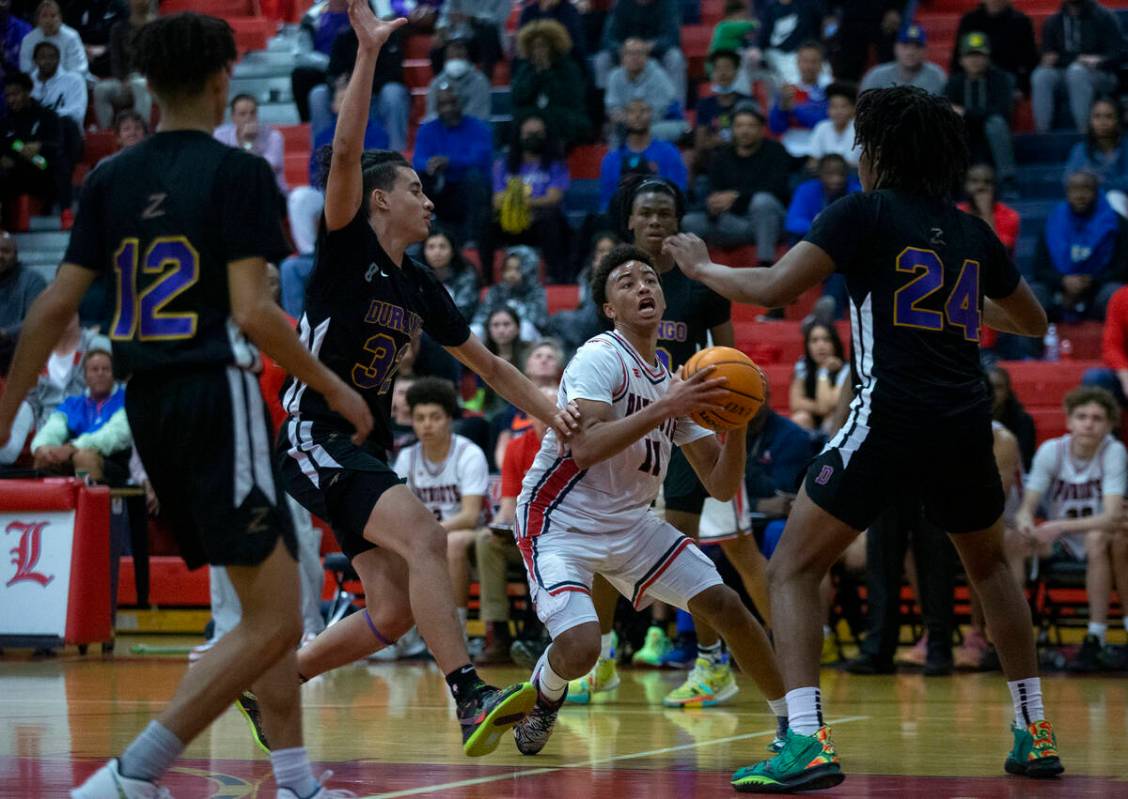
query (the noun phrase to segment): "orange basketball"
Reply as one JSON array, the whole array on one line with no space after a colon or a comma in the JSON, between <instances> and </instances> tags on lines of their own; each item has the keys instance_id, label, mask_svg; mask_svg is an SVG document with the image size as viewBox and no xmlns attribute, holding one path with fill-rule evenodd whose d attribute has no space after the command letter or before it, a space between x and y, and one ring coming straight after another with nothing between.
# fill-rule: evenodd
<instances>
[{"instance_id":1,"label":"orange basketball","mask_svg":"<svg viewBox=\"0 0 1128 799\"><path fill-rule=\"evenodd\" d=\"M684 366L683 376L687 379L700 369L710 366L715 367L709 378L726 377L727 381L724 387L727 391L727 395L722 403L724 411L709 411L692 414L693 420L702 426L718 432L730 430L744 425L752 419L764 403L765 393L764 377L762 371L749 357L739 350L729 347L716 346L697 351Z\"/></svg>"}]
</instances>

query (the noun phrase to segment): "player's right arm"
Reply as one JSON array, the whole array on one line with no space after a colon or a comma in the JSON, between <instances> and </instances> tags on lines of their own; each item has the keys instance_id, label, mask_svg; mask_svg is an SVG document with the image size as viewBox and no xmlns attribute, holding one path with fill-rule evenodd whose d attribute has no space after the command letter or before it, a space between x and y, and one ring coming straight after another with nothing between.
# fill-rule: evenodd
<instances>
[{"instance_id":1,"label":"player's right arm","mask_svg":"<svg viewBox=\"0 0 1128 799\"><path fill-rule=\"evenodd\" d=\"M353 220L362 202L362 175L360 166L369 114L375 65L381 48L393 32L408 21L402 18L386 22L376 18L366 0L349 0L348 11L351 25L358 38L358 54L340 108L333 143L333 152L326 187L324 212L328 230L333 231L343 228Z\"/></svg>"},{"instance_id":2,"label":"player's right arm","mask_svg":"<svg viewBox=\"0 0 1128 799\"><path fill-rule=\"evenodd\" d=\"M84 295L97 276L96 272L65 262L60 267L54 280L34 302L25 317L4 390L0 398L0 447L10 438L12 424L22 402L37 381L39 374L66 327L74 316Z\"/></svg>"},{"instance_id":3,"label":"player's right arm","mask_svg":"<svg viewBox=\"0 0 1128 799\"><path fill-rule=\"evenodd\" d=\"M988 297L984 297L984 321L988 326L997 331L1032 337L1039 337L1045 334L1048 323L1045 311L1035 297L1024 277L1007 297L993 299Z\"/></svg>"},{"instance_id":4,"label":"player's right arm","mask_svg":"<svg viewBox=\"0 0 1128 799\"><path fill-rule=\"evenodd\" d=\"M283 310L274 302L266 281L265 260L259 256L230 262L227 269L231 312L236 324L256 345L289 373L322 395L331 408L351 423L357 431L352 440L359 445L366 439L373 425L371 413L363 399L307 350L300 342ZM43 357L50 351L48 346Z\"/></svg>"}]
</instances>

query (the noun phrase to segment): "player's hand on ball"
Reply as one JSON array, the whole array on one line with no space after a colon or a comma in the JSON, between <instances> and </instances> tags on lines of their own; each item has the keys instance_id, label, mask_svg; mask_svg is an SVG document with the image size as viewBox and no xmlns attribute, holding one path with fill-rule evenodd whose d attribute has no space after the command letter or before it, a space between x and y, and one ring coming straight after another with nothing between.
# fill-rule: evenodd
<instances>
[{"instance_id":1,"label":"player's hand on ball","mask_svg":"<svg viewBox=\"0 0 1128 799\"><path fill-rule=\"evenodd\" d=\"M370 410L365 402L356 391L346 385L343 381L339 381L337 386L330 392L325 395L326 400L332 410L336 411L354 426L356 432L352 438L354 444L360 445L368 438L374 423Z\"/></svg>"},{"instance_id":2,"label":"player's hand on ball","mask_svg":"<svg viewBox=\"0 0 1128 799\"><path fill-rule=\"evenodd\" d=\"M698 279L703 270L711 261L706 244L701 238L693 234L680 233L669 237L663 242L663 252L672 256L679 267L690 279Z\"/></svg>"},{"instance_id":3,"label":"player's hand on ball","mask_svg":"<svg viewBox=\"0 0 1128 799\"><path fill-rule=\"evenodd\" d=\"M359 48L364 49L375 49L383 46L394 31L409 22L405 17L387 21L378 19L373 12L368 0L349 0L348 12L351 25L358 38Z\"/></svg>"},{"instance_id":4,"label":"player's hand on ball","mask_svg":"<svg viewBox=\"0 0 1128 799\"><path fill-rule=\"evenodd\" d=\"M687 379L671 376L670 388L662 400L667 406L671 416L677 417L688 416L693 413L708 410L723 410L723 402L726 396L725 386L728 378L720 377L710 377L715 368L710 365L697 371Z\"/></svg>"}]
</instances>

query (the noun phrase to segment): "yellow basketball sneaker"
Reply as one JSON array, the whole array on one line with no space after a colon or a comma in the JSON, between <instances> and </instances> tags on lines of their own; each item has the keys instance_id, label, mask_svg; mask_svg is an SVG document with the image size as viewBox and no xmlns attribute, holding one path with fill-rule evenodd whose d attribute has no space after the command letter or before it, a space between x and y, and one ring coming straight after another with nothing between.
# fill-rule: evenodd
<instances>
[{"instance_id":1,"label":"yellow basketball sneaker","mask_svg":"<svg viewBox=\"0 0 1128 799\"><path fill-rule=\"evenodd\" d=\"M612 691L620 686L620 678L617 671L616 659L612 658L599 658L591 672L583 677L575 680L570 681L565 702L572 704L589 704L594 694Z\"/></svg>"},{"instance_id":2,"label":"yellow basketball sneaker","mask_svg":"<svg viewBox=\"0 0 1128 799\"><path fill-rule=\"evenodd\" d=\"M700 708L717 706L731 699L739 692L729 663L714 665L706 658L698 657L692 670L688 673L686 681L679 687L670 692L663 700L663 705L669 707L687 707Z\"/></svg>"}]
</instances>

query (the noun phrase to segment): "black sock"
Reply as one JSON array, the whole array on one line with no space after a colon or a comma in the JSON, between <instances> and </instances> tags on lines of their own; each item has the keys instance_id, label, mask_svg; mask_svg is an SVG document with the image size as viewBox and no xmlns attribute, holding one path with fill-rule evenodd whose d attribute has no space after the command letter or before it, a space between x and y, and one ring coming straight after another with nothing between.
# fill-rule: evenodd
<instances>
[{"instance_id":1,"label":"black sock","mask_svg":"<svg viewBox=\"0 0 1128 799\"><path fill-rule=\"evenodd\" d=\"M451 672L446 675L446 681L456 702L460 703L474 694L478 688L484 684L473 665L468 663L462 667Z\"/></svg>"}]
</instances>

